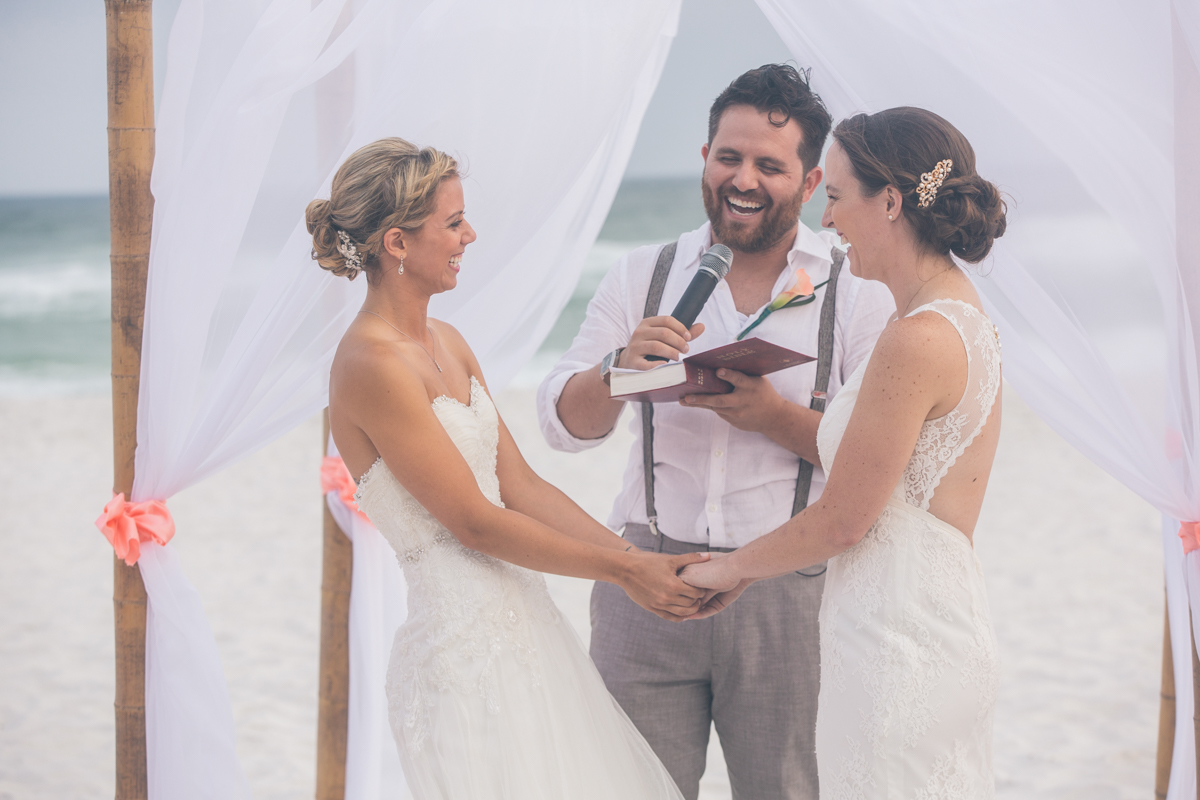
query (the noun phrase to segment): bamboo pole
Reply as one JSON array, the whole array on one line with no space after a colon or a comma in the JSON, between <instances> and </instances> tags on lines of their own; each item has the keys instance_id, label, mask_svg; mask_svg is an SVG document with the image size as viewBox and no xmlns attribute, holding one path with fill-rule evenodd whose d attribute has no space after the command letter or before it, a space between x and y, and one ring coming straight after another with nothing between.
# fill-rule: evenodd
<instances>
[{"instance_id":1,"label":"bamboo pole","mask_svg":"<svg viewBox=\"0 0 1200 800\"><path fill-rule=\"evenodd\" d=\"M111 253L111 318L114 490L129 497L133 483L142 331L153 203L149 182L154 153L154 135L151 0L105 0L107 39L108 126ZM144 690L145 666L146 595L139 570L114 557L114 586L116 775L115 792L116 800L144 800L147 796L147 783Z\"/></svg>"},{"instance_id":2,"label":"bamboo pole","mask_svg":"<svg viewBox=\"0 0 1200 800\"><path fill-rule=\"evenodd\" d=\"M323 526L324 532L322 580L316 792L316 800L343 800L345 793L349 680L349 613L352 572L352 547L350 539L340 530L323 500ZM329 434L329 416L326 408L323 442L327 443Z\"/></svg>"},{"instance_id":3,"label":"bamboo pole","mask_svg":"<svg viewBox=\"0 0 1200 800\"><path fill-rule=\"evenodd\" d=\"M1157 747L1155 794L1156 800L1166 800L1173 757L1176 717L1175 679L1173 665L1173 656L1168 612L1164 610L1163 658L1158 740Z\"/></svg>"},{"instance_id":4,"label":"bamboo pole","mask_svg":"<svg viewBox=\"0 0 1200 800\"><path fill-rule=\"evenodd\" d=\"M349 680L349 618L353 557L352 543L336 524L323 497L323 553L317 768L316 783L316 800L343 800L345 792L347 750ZM347 59L315 85L317 115L316 122L317 162L320 168L331 170L349 137L343 122L353 117L354 89L354 59ZM340 35L352 19L351 5L347 4L334 28L333 36ZM329 411L325 409L322 446L326 451L329 438ZM341 308L330 308L330 314L335 313ZM313 7L318 6L318 0L312 0Z\"/></svg>"}]
</instances>

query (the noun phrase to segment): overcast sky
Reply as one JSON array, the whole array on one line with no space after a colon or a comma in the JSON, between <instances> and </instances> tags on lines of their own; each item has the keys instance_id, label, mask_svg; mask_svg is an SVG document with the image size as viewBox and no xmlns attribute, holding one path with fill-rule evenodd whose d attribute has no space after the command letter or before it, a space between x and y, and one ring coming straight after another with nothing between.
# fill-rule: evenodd
<instances>
[{"instance_id":1,"label":"overcast sky","mask_svg":"<svg viewBox=\"0 0 1200 800\"><path fill-rule=\"evenodd\" d=\"M0 107L6 110L0 130L0 196L105 193L107 186L105 19L101 0L0 0ZM765 63L788 60L790 54L752 0L684 0L681 24L660 84L647 113L627 174L634 177L699 175L701 165L698 149L706 137L707 109L718 92L741 72ZM155 1L156 46L164 48L170 20L179 0ZM160 73L165 60L160 48L154 57Z\"/></svg>"}]
</instances>

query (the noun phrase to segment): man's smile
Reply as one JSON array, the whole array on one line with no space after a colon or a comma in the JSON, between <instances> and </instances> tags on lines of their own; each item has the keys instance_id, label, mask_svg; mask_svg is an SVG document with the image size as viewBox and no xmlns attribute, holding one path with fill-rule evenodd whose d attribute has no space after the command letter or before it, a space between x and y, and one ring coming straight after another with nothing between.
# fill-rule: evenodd
<instances>
[{"instance_id":1,"label":"man's smile","mask_svg":"<svg viewBox=\"0 0 1200 800\"><path fill-rule=\"evenodd\" d=\"M725 204L730 213L737 218L750 218L761 212L767 205L759 201L733 197L728 195L724 197Z\"/></svg>"}]
</instances>

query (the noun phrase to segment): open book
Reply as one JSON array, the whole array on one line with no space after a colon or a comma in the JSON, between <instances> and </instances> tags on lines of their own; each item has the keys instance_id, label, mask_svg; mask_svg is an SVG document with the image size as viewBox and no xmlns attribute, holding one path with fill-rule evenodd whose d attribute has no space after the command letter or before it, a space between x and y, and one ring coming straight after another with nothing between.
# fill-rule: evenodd
<instances>
[{"instance_id":1,"label":"open book","mask_svg":"<svg viewBox=\"0 0 1200 800\"><path fill-rule=\"evenodd\" d=\"M647 370L612 369L610 375L610 396L621 400L647 402L674 402L689 394L721 394L733 391L733 385L716 377L716 369L727 368L753 376L761 376L789 367L813 361L814 357L805 355L755 337L686 357L682 361L668 362Z\"/></svg>"}]
</instances>

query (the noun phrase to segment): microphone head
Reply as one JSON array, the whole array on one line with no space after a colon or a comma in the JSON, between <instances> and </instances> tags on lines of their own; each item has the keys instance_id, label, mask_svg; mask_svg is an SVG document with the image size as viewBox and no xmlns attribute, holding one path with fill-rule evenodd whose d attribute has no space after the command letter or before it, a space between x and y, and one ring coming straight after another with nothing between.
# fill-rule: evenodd
<instances>
[{"instance_id":1,"label":"microphone head","mask_svg":"<svg viewBox=\"0 0 1200 800\"><path fill-rule=\"evenodd\" d=\"M702 256L699 267L703 269L707 269L715 274L718 280L723 280L731 268L733 257L732 250L723 244L715 244Z\"/></svg>"}]
</instances>

